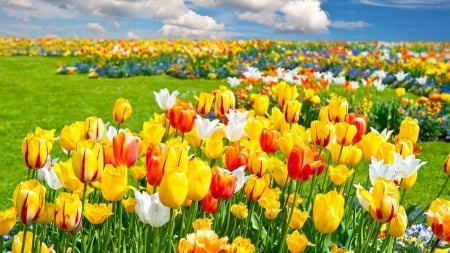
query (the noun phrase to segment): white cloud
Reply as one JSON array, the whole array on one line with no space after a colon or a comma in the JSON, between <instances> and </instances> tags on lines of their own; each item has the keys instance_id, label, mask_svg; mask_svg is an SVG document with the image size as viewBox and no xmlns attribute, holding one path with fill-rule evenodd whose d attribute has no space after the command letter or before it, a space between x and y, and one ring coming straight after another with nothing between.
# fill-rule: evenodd
<instances>
[{"instance_id":1,"label":"white cloud","mask_svg":"<svg viewBox=\"0 0 450 253\"><path fill-rule=\"evenodd\" d=\"M351 29L363 28L369 26L371 26L372 25L363 21L332 21L330 25L330 26L335 28L353 30Z\"/></svg>"},{"instance_id":2,"label":"white cloud","mask_svg":"<svg viewBox=\"0 0 450 253\"><path fill-rule=\"evenodd\" d=\"M37 8L38 7L28 0L3 0L5 1L0 1L1 4L7 7L22 9L29 10L36 10Z\"/></svg>"},{"instance_id":3,"label":"white cloud","mask_svg":"<svg viewBox=\"0 0 450 253\"><path fill-rule=\"evenodd\" d=\"M172 38L203 38L222 39L226 37L226 33L222 31L213 31L198 29L191 29L183 27L171 25L163 25L163 27L157 32L160 34L165 37Z\"/></svg>"},{"instance_id":4,"label":"white cloud","mask_svg":"<svg viewBox=\"0 0 450 253\"><path fill-rule=\"evenodd\" d=\"M113 23L114 27L118 29L120 28L120 22L118 20L114 20Z\"/></svg>"},{"instance_id":5,"label":"white cloud","mask_svg":"<svg viewBox=\"0 0 450 253\"><path fill-rule=\"evenodd\" d=\"M128 31L126 35L126 38L129 39L139 39L140 37L132 32L133 31Z\"/></svg>"},{"instance_id":6,"label":"white cloud","mask_svg":"<svg viewBox=\"0 0 450 253\"><path fill-rule=\"evenodd\" d=\"M440 9L444 8L445 9L450 8L450 1L446 0L359 0L360 3L368 5L383 7L406 8L404 9L419 8Z\"/></svg>"},{"instance_id":7,"label":"white cloud","mask_svg":"<svg viewBox=\"0 0 450 253\"><path fill-rule=\"evenodd\" d=\"M218 4L223 6L227 6L242 9L248 11L256 12L272 10L275 10L281 6L282 6L283 2L287 2L284 0L276 0L278 1L270 0L248 0L244 1L240 0L218 0Z\"/></svg>"},{"instance_id":8,"label":"white cloud","mask_svg":"<svg viewBox=\"0 0 450 253\"><path fill-rule=\"evenodd\" d=\"M239 19L253 22L269 26L273 26L276 21L277 15L273 12L268 11L266 12L253 12L245 11L247 12L238 13L236 14Z\"/></svg>"},{"instance_id":9,"label":"white cloud","mask_svg":"<svg viewBox=\"0 0 450 253\"><path fill-rule=\"evenodd\" d=\"M90 31L103 34L106 32L102 25L101 25L98 23L90 23L86 24L85 28L89 30Z\"/></svg>"},{"instance_id":10,"label":"white cloud","mask_svg":"<svg viewBox=\"0 0 450 253\"><path fill-rule=\"evenodd\" d=\"M321 8L320 1L314 0L304 0L302 1L291 1L284 5L279 11L282 14L280 18L280 22L275 24L274 27L278 30L284 32L314 33L328 32L327 26L330 25L327 15Z\"/></svg>"},{"instance_id":11,"label":"white cloud","mask_svg":"<svg viewBox=\"0 0 450 253\"><path fill-rule=\"evenodd\" d=\"M191 0L189 1L193 6L204 7L209 7L216 6L217 4L217 0Z\"/></svg>"}]
</instances>

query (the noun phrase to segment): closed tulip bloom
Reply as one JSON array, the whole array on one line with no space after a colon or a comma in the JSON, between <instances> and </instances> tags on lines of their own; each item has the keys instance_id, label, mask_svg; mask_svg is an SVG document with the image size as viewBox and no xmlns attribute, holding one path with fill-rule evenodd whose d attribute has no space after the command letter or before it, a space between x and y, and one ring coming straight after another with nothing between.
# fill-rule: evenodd
<instances>
[{"instance_id":1,"label":"closed tulip bloom","mask_svg":"<svg viewBox=\"0 0 450 253\"><path fill-rule=\"evenodd\" d=\"M342 219L344 212L344 197L336 191L331 191L325 194L317 194L314 201L313 210L313 218L316 229L322 233L327 234L331 233L335 231L339 225Z\"/></svg>"},{"instance_id":2,"label":"closed tulip bloom","mask_svg":"<svg viewBox=\"0 0 450 253\"><path fill-rule=\"evenodd\" d=\"M79 178L82 183L90 183L100 178L102 173L104 164L103 161L103 152L100 144L96 143L90 148L84 147L86 148L78 148L75 152L72 157L72 165L74 173Z\"/></svg>"},{"instance_id":3,"label":"closed tulip bloom","mask_svg":"<svg viewBox=\"0 0 450 253\"><path fill-rule=\"evenodd\" d=\"M310 126L311 132L311 138L315 145L322 147L326 147L330 141L332 136L333 130L333 129L332 125L326 122L315 120L311 122L311 128Z\"/></svg>"},{"instance_id":4,"label":"closed tulip bloom","mask_svg":"<svg viewBox=\"0 0 450 253\"><path fill-rule=\"evenodd\" d=\"M361 149L363 157L365 161L369 162L371 161L371 157L376 155L382 144L382 143L386 142L383 137L378 134L374 132L370 132L365 135L362 136L362 140L357 144L360 149Z\"/></svg>"},{"instance_id":5,"label":"closed tulip bloom","mask_svg":"<svg viewBox=\"0 0 450 253\"><path fill-rule=\"evenodd\" d=\"M347 165L355 166L359 164L361 160L362 156L362 152L361 149L356 146L347 146L348 154L345 160L345 163L349 164Z\"/></svg>"},{"instance_id":6,"label":"closed tulip bloom","mask_svg":"<svg viewBox=\"0 0 450 253\"><path fill-rule=\"evenodd\" d=\"M158 144L150 144L147 149L146 156L147 179L148 184L155 186L159 185L162 179L163 173L163 166L161 158L162 150L161 146Z\"/></svg>"},{"instance_id":7,"label":"closed tulip bloom","mask_svg":"<svg viewBox=\"0 0 450 253\"><path fill-rule=\"evenodd\" d=\"M170 121L171 126L176 129L183 133L187 133L193 129L196 113L192 106L191 102L187 101L177 100L175 104L167 113L168 116Z\"/></svg>"},{"instance_id":8,"label":"closed tulip bloom","mask_svg":"<svg viewBox=\"0 0 450 253\"><path fill-rule=\"evenodd\" d=\"M174 209L179 208L183 204L187 197L189 188L188 187L188 180L187 176L185 172L179 168L174 168L173 170L167 171L164 174L158 191L160 200L162 204L170 208Z\"/></svg>"},{"instance_id":9,"label":"closed tulip bloom","mask_svg":"<svg viewBox=\"0 0 450 253\"><path fill-rule=\"evenodd\" d=\"M248 210L247 205L241 202L237 203L239 204L233 204L230 208L230 210L233 216L240 220L245 219L248 215Z\"/></svg>"},{"instance_id":10,"label":"closed tulip bloom","mask_svg":"<svg viewBox=\"0 0 450 253\"><path fill-rule=\"evenodd\" d=\"M207 159L214 160L220 158L223 154L225 149L223 143L222 139L214 138L208 138L207 140L206 138L204 149L203 148L205 155L209 158Z\"/></svg>"},{"instance_id":11,"label":"closed tulip bloom","mask_svg":"<svg viewBox=\"0 0 450 253\"><path fill-rule=\"evenodd\" d=\"M270 157L269 158L269 165L268 170L270 175L275 181L279 186L283 187L285 186L287 175L288 177L287 167L285 163L276 157L272 156Z\"/></svg>"},{"instance_id":12,"label":"closed tulip bloom","mask_svg":"<svg viewBox=\"0 0 450 253\"><path fill-rule=\"evenodd\" d=\"M127 184L128 178L127 167L122 165L115 167L112 165L106 165L104 169L102 178L101 187L102 196L109 201L121 201L126 193L130 188Z\"/></svg>"},{"instance_id":13,"label":"closed tulip bloom","mask_svg":"<svg viewBox=\"0 0 450 253\"><path fill-rule=\"evenodd\" d=\"M450 154L448 154L444 162L443 167L444 173L446 173L449 177L450 175Z\"/></svg>"},{"instance_id":14,"label":"closed tulip bloom","mask_svg":"<svg viewBox=\"0 0 450 253\"><path fill-rule=\"evenodd\" d=\"M291 179L300 181L305 182L312 177L315 171L315 167L314 165L315 159L315 155L313 150L308 146L299 146L295 145L292 150L289 156L287 164L288 170L288 174Z\"/></svg>"},{"instance_id":15,"label":"closed tulip bloom","mask_svg":"<svg viewBox=\"0 0 450 253\"><path fill-rule=\"evenodd\" d=\"M353 139L352 143L357 143L362 139L362 135L363 135L366 133L368 124L367 120L368 121L366 116L361 115L353 113L348 113L347 116L346 121L350 124L354 125L355 126L357 130L356 134Z\"/></svg>"},{"instance_id":16,"label":"closed tulip bloom","mask_svg":"<svg viewBox=\"0 0 450 253\"><path fill-rule=\"evenodd\" d=\"M414 118L408 117L401 122L400 127L399 133L396 137L396 139L406 139L411 140L414 144L418 141L420 126L419 128L418 120Z\"/></svg>"},{"instance_id":17,"label":"closed tulip bloom","mask_svg":"<svg viewBox=\"0 0 450 253\"><path fill-rule=\"evenodd\" d=\"M201 115L206 116L210 114L212 107L212 106L214 99L214 95L210 93L204 92L200 92L199 96L197 99L196 108L196 112Z\"/></svg>"},{"instance_id":18,"label":"closed tulip bloom","mask_svg":"<svg viewBox=\"0 0 450 253\"><path fill-rule=\"evenodd\" d=\"M391 223L387 226L389 227L388 233L393 236L398 238L403 236L405 233L408 223L408 218L405 210L403 206L399 206L398 212L390 222Z\"/></svg>"},{"instance_id":19,"label":"closed tulip bloom","mask_svg":"<svg viewBox=\"0 0 450 253\"><path fill-rule=\"evenodd\" d=\"M35 252L32 248L33 246L33 238L35 238L35 235L30 231L26 231L26 236L25 236L23 231L21 231L14 235L13 241L11 247L12 252L15 253L24 252L22 253L31 253ZM40 252L47 253L55 252L50 249L49 249L45 243L41 243L41 248L37 250ZM37 239L34 243L38 245L38 240ZM24 241L24 237L25 237L25 242ZM37 245L34 246L37 247ZM23 247L23 251L22 250Z\"/></svg>"},{"instance_id":20,"label":"closed tulip bloom","mask_svg":"<svg viewBox=\"0 0 450 253\"><path fill-rule=\"evenodd\" d=\"M45 203L44 209L41 212L37 221L41 224L48 224L54 221L54 217L55 205L54 203Z\"/></svg>"},{"instance_id":21,"label":"closed tulip bloom","mask_svg":"<svg viewBox=\"0 0 450 253\"><path fill-rule=\"evenodd\" d=\"M228 113L230 109L234 109L235 107L235 96L233 92L231 90L227 89L221 89L216 92L215 97L215 106L214 111L216 118L222 118Z\"/></svg>"},{"instance_id":22,"label":"closed tulip bloom","mask_svg":"<svg viewBox=\"0 0 450 253\"><path fill-rule=\"evenodd\" d=\"M325 105L323 106L321 106L319 110L318 120L324 122L330 122L330 120L328 114L329 106Z\"/></svg>"},{"instance_id":23,"label":"closed tulip bloom","mask_svg":"<svg viewBox=\"0 0 450 253\"><path fill-rule=\"evenodd\" d=\"M250 176L246 183L244 187L245 187L244 190L247 197L250 201L258 201L261 197L268 186L269 184L268 178L264 177L261 178L253 175L251 176Z\"/></svg>"},{"instance_id":24,"label":"closed tulip bloom","mask_svg":"<svg viewBox=\"0 0 450 253\"><path fill-rule=\"evenodd\" d=\"M387 142L385 142L380 145L380 149L378 151L375 155L375 157L379 160L383 160L384 164L393 164L394 162L395 147L394 144Z\"/></svg>"},{"instance_id":25,"label":"closed tulip bloom","mask_svg":"<svg viewBox=\"0 0 450 253\"><path fill-rule=\"evenodd\" d=\"M346 146L352 144L357 132L357 128L355 126L345 122L339 122L335 124L336 134L336 141L338 144Z\"/></svg>"},{"instance_id":26,"label":"closed tulip bloom","mask_svg":"<svg viewBox=\"0 0 450 253\"><path fill-rule=\"evenodd\" d=\"M30 169L40 169L46 164L49 152L50 152L47 142L44 138L37 136L33 134L29 134L22 140L22 153L26 166Z\"/></svg>"},{"instance_id":27,"label":"closed tulip bloom","mask_svg":"<svg viewBox=\"0 0 450 253\"><path fill-rule=\"evenodd\" d=\"M11 208L0 212L0 236L3 236L8 235L12 228L15 226L16 222L16 212L14 208Z\"/></svg>"},{"instance_id":28,"label":"closed tulip bloom","mask_svg":"<svg viewBox=\"0 0 450 253\"><path fill-rule=\"evenodd\" d=\"M105 126L102 120L102 119L92 116L94 117L89 117L85 120L86 134L86 139L92 139L98 142L105 136Z\"/></svg>"},{"instance_id":29,"label":"closed tulip bloom","mask_svg":"<svg viewBox=\"0 0 450 253\"><path fill-rule=\"evenodd\" d=\"M328 107L328 117L331 122L340 122L344 121L348 113L348 109L349 105L346 99L342 97L338 97L334 96L330 100Z\"/></svg>"},{"instance_id":30,"label":"closed tulip bloom","mask_svg":"<svg viewBox=\"0 0 450 253\"><path fill-rule=\"evenodd\" d=\"M285 128L286 125L288 125L283 118L284 118L284 115L280 108L276 107L272 107L271 112L269 118L269 120L274 129L280 130L284 128Z\"/></svg>"},{"instance_id":31,"label":"closed tulip bloom","mask_svg":"<svg viewBox=\"0 0 450 253\"><path fill-rule=\"evenodd\" d=\"M269 107L270 101L269 102L269 97L266 95L256 94L252 94L253 100L253 108L256 116L265 116Z\"/></svg>"},{"instance_id":32,"label":"closed tulip bloom","mask_svg":"<svg viewBox=\"0 0 450 253\"><path fill-rule=\"evenodd\" d=\"M213 197L210 191L209 191L207 195L201 200L201 205L202 211L206 213L215 214L217 211L219 204L219 199Z\"/></svg>"},{"instance_id":33,"label":"closed tulip bloom","mask_svg":"<svg viewBox=\"0 0 450 253\"><path fill-rule=\"evenodd\" d=\"M227 199L231 197L235 191L236 187L237 177L229 171L216 166L214 167L213 168L213 173L210 188L211 194L214 198L219 199Z\"/></svg>"},{"instance_id":34,"label":"closed tulip bloom","mask_svg":"<svg viewBox=\"0 0 450 253\"><path fill-rule=\"evenodd\" d=\"M166 147L165 147L161 156L161 160L163 165L163 169L164 173L174 168L180 167L185 171L188 167L189 161L188 152L188 148L186 143L182 143L180 139L177 138L170 141L166 142Z\"/></svg>"},{"instance_id":35,"label":"closed tulip bloom","mask_svg":"<svg viewBox=\"0 0 450 253\"><path fill-rule=\"evenodd\" d=\"M194 201L200 201L205 197L209 190L211 182L212 177L212 173L211 169L206 162L195 156L189 163L188 174L187 172L188 186L188 193L187 198Z\"/></svg>"},{"instance_id":36,"label":"closed tulip bloom","mask_svg":"<svg viewBox=\"0 0 450 253\"><path fill-rule=\"evenodd\" d=\"M157 103L162 110L166 111L172 108L176 101L179 92L176 90L171 93L168 92L170 91L166 88L164 88L159 91L160 92L153 91Z\"/></svg>"},{"instance_id":37,"label":"closed tulip bloom","mask_svg":"<svg viewBox=\"0 0 450 253\"><path fill-rule=\"evenodd\" d=\"M113 108L113 120L117 123L121 124L127 121L129 117L130 117L132 113L132 109L131 105L128 100L123 98L120 98L116 100Z\"/></svg>"},{"instance_id":38,"label":"closed tulip bloom","mask_svg":"<svg viewBox=\"0 0 450 253\"><path fill-rule=\"evenodd\" d=\"M241 237L242 236L239 236L235 238L231 244L230 248L228 252L231 253L251 253L255 252L255 246L252 244L250 239Z\"/></svg>"},{"instance_id":39,"label":"closed tulip bloom","mask_svg":"<svg viewBox=\"0 0 450 253\"><path fill-rule=\"evenodd\" d=\"M296 100L298 97L297 85L291 85L283 81L280 81L275 87L275 93L277 97L278 103L281 107L284 107L287 101L289 101Z\"/></svg>"},{"instance_id":40,"label":"closed tulip bloom","mask_svg":"<svg viewBox=\"0 0 450 253\"><path fill-rule=\"evenodd\" d=\"M403 158L405 158L410 155L413 154L414 150L414 146L412 142L412 141L403 139L405 140L398 140L395 144L395 152L401 154Z\"/></svg>"},{"instance_id":41,"label":"closed tulip bloom","mask_svg":"<svg viewBox=\"0 0 450 253\"><path fill-rule=\"evenodd\" d=\"M341 165L334 166L330 166L328 170L329 170L329 176L331 180L333 183L334 184L339 186L345 184L348 178L352 175L353 175L354 171L353 169L348 169L347 166L341 164Z\"/></svg>"},{"instance_id":42,"label":"closed tulip bloom","mask_svg":"<svg viewBox=\"0 0 450 253\"><path fill-rule=\"evenodd\" d=\"M135 211L140 221L153 227L160 227L166 224L170 221L170 208L162 204L159 197L159 193L155 193L150 195L146 192L140 192L134 189L135 198L136 202Z\"/></svg>"},{"instance_id":43,"label":"closed tulip bloom","mask_svg":"<svg viewBox=\"0 0 450 253\"><path fill-rule=\"evenodd\" d=\"M360 203L363 208L368 211L372 218L380 222L389 222L396 214L398 210L399 202L399 195L398 188L393 181L378 177L376 180L374 185L370 192L363 188L359 185L356 185L357 191L357 196Z\"/></svg>"},{"instance_id":44,"label":"closed tulip bloom","mask_svg":"<svg viewBox=\"0 0 450 253\"><path fill-rule=\"evenodd\" d=\"M54 165L53 169L55 172L64 189L66 189L70 191L75 191L83 187L83 183L80 180L75 174L72 165L72 160L70 159L67 161L60 161L56 164Z\"/></svg>"},{"instance_id":45,"label":"closed tulip bloom","mask_svg":"<svg viewBox=\"0 0 450 253\"><path fill-rule=\"evenodd\" d=\"M33 179L34 180L23 181L17 186L13 194L13 205L17 214L19 218L23 224L28 224L37 220L44 207L45 201L45 196L46 188L42 185L38 181Z\"/></svg>"},{"instance_id":46,"label":"closed tulip bloom","mask_svg":"<svg viewBox=\"0 0 450 253\"><path fill-rule=\"evenodd\" d=\"M299 230L294 230L292 233L287 235L286 239L286 243L290 253L300 253L304 252L307 246L313 246L313 245L308 239L305 234L301 234L297 231Z\"/></svg>"},{"instance_id":47,"label":"closed tulip bloom","mask_svg":"<svg viewBox=\"0 0 450 253\"><path fill-rule=\"evenodd\" d=\"M247 164L248 160L249 153L248 149L242 146L238 143L233 143L233 144L225 148L225 152L223 157L224 163L227 169L231 171L233 171L242 166Z\"/></svg>"},{"instance_id":48,"label":"closed tulip bloom","mask_svg":"<svg viewBox=\"0 0 450 253\"><path fill-rule=\"evenodd\" d=\"M268 169L268 159L266 154L262 151L253 151L249 156L247 166L248 164L248 168L252 174L261 177L265 174Z\"/></svg>"},{"instance_id":49,"label":"closed tulip bloom","mask_svg":"<svg viewBox=\"0 0 450 253\"><path fill-rule=\"evenodd\" d=\"M135 211L136 199L131 197L122 200L122 204L126 212L129 214L135 213Z\"/></svg>"},{"instance_id":50,"label":"closed tulip bloom","mask_svg":"<svg viewBox=\"0 0 450 253\"><path fill-rule=\"evenodd\" d=\"M264 152L271 153L273 153L277 151L278 147L278 138L280 137L280 133L277 130L273 129L271 130L267 129L263 129L261 134L260 137L259 141L261 148Z\"/></svg>"},{"instance_id":51,"label":"closed tulip bloom","mask_svg":"<svg viewBox=\"0 0 450 253\"><path fill-rule=\"evenodd\" d=\"M86 136L85 129L85 122L79 121L78 121L68 125L64 126L61 131L59 141L61 146L64 150L71 151L75 150L76 148L77 143L82 139L84 139L85 134Z\"/></svg>"},{"instance_id":52,"label":"closed tulip bloom","mask_svg":"<svg viewBox=\"0 0 450 253\"><path fill-rule=\"evenodd\" d=\"M100 203L90 204L92 203L85 203L83 215L91 224L100 224L104 222L107 218L113 215L112 208L112 204Z\"/></svg>"},{"instance_id":53,"label":"closed tulip bloom","mask_svg":"<svg viewBox=\"0 0 450 253\"><path fill-rule=\"evenodd\" d=\"M426 213L427 221L428 225L431 227L432 231L436 237L449 243L450 241L450 201L441 198L437 198L431 202L429 209Z\"/></svg>"},{"instance_id":54,"label":"closed tulip bloom","mask_svg":"<svg viewBox=\"0 0 450 253\"><path fill-rule=\"evenodd\" d=\"M128 167L132 166L136 161L139 154L139 145L140 141L139 137L133 135L127 132L121 132L113 138L113 145L114 161L116 166L120 165L124 165Z\"/></svg>"},{"instance_id":55,"label":"closed tulip bloom","mask_svg":"<svg viewBox=\"0 0 450 253\"><path fill-rule=\"evenodd\" d=\"M295 207L294 208L291 219L289 223L289 227L292 229L296 230L297 229L301 229L309 217L309 215L307 211L301 211L299 208Z\"/></svg>"},{"instance_id":56,"label":"closed tulip bloom","mask_svg":"<svg viewBox=\"0 0 450 253\"><path fill-rule=\"evenodd\" d=\"M150 120L149 121L145 121L143 124L143 129L140 133L140 136L145 144L157 144L161 142L164 135L166 131L166 129L163 125L158 122Z\"/></svg>"},{"instance_id":57,"label":"closed tulip bloom","mask_svg":"<svg viewBox=\"0 0 450 253\"><path fill-rule=\"evenodd\" d=\"M73 194L66 192L61 192L55 201L55 225L60 229L69 232L73 232L80 228L81 225L82 203L78 195L77 194Z\"/></svg>"},{"instance_id":58,"label":"closed tulip bloom","mask_svg":"<svg viewBox=\"0 0 450 253\"><path fill-rule=\"evenodd\" d=\"M290 124L299 122L302 105L298 100L290 100L292 101L287 101L283 108L283 113L285 121L285 122Z\"/></svg>"}]
</instances>

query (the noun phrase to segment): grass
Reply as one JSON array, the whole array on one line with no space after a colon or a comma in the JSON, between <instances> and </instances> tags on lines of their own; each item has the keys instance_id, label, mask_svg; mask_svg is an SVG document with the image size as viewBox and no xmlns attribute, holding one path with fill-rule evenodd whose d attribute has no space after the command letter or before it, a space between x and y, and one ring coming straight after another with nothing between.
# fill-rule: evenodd
<instances>
[{"instance_id":1,"label":"grass","mask_svg":"<svg viewBox=\"0 0 450 253\"><path fill-rule=\"evenodd\" d=\"M11 206L12 193L17 184L27 176L27 170L22 160L21 149L21 143L26 134L34 131L37 126L46 129L56 129L56 136L63 127L75 121L81 121L90 116L98 116L106 122L111 122L112 107L117 98L123 97L129 100L133 107L133 115L125 126L136 132L140 132L143 122L152 116L153 112L160 112L152 93L166 87L170 90L179 90L182 98L193 100L195 95L202 91L215 89L227 82L223 80L181 80L165 76L143 76L121 79L88 79L86 75L56 75L55 71L60 63L66 60L70 64L77 60L73 58L31 57L0 57L0 167L0 211ZM419 172L417 183L412 190L406 193L405 200L409 203L424 206L436 196L447 177L442 171L444 158L450 151L449 144L442 142L421 143L422 150L419 158L428 162ZM394 91L390 90L386 93L381 93L373 98L385 100L393 96ZM441 196L450 200L450 186ZM359 91L355 96L361 96L365 95L363 91ZM59 152L55 146L52 154ZM364 168L358 173L367 173Z\"/></svg>"}]
</instances>

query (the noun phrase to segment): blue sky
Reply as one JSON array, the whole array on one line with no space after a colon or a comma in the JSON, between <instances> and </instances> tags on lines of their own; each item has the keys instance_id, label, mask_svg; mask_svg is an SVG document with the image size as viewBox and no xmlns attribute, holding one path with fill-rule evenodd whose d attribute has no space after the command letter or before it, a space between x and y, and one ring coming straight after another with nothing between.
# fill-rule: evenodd
<instances>
[{"instance_id":1,"label":"blue sky","mask_svg":"<svg viewBox=\"0 0 450 253\"><path fill-rule=\"evenodd\" d=\"M83 38L87 37L106 38L181 38L246 39L318 40L368 40L391 41L450 41L450 0L268 0L85 0L0 0L0 36L52 37Z\"/></svg>"}]
</instances>

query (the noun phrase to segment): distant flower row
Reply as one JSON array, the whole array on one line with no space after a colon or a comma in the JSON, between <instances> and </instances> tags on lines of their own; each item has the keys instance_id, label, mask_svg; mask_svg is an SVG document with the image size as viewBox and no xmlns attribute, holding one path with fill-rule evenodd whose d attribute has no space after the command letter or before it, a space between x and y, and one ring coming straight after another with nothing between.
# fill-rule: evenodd
<instances>
[{"instance_id":1,"label":"distant flower row","mask_svg":"<svg viewBox=\"0 0 450 253\"><path fill-rule=\"evenodd\" d=\"M92 78L103 77L117 78L141 75L167 74L180 78L203 78L220 79L232 76L239 77L249 66L265 71L280 69L295 69L300 72L313 70L318 73L323 73L356 84L362 84L379 79L380 85L390 85L396 87L404 87L420 95L433 93L450 92L450 43L444 42L411 43L401 42L390 43L373 41L369 42L347 42L343 41L323 42L260 40L136 40L70 39L44 38L40 39L1 37L0 42L0 55L78 56L80 60L76 64L62 66L56 71L61 74L86 73Z\"/></svg>"}]
</instances>

